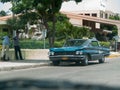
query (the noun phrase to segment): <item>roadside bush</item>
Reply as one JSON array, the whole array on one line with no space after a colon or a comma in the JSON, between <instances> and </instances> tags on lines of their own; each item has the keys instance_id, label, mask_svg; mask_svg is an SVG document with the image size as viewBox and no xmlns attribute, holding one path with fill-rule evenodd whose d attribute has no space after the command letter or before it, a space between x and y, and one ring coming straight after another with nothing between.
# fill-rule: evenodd
<instances>
[{"instance_id":1,"label":"roadside bush","mask_svg":"<svg viewBox=\"0 0 120 90\"><path fill-rule=\"evenodd\" d=\"M64 39L63 41L55 41L54 47L62 47L64 43Z\"/></svg>"},{"instance_id":2,"label":"roadside bush","mask_svg":"<svg viewBox=\"0 0 120 90\"><path fill-rule=\"evenodd\" d=\"M27 39L23 40L20 40L20 45L21 49L44 49L44 41L42 40L34 40ZM64 43L64 40L60 41L55 41L54 47L62 47ZM106 47L108 47L109 49L110 45L110 42L106 42L102 41L101 43L100 41L100 45ZM49 49L49 44L47 39L45 42L45 49ZM14 48L12 43L11 41L10 48ZM0 40L0 45L2 45L2 40Z\"/></svg>"},{"instance_id":3,"label":"roadside bush","mask_svg":"<svg viewBox=\"0 0 120 90\"><path fill-rule=\"evenodd\" d=\"M20 45L21 49L44 49L44 41L42 40L34 40L26 39L24 40L20 40ZM64 41L55 41L54 47L59 47L63 46ZM49 49L49 44L47 39L46 38L45 45L45 49ZM10 48L14 48L13 45L12 41L11 40ZM2 45L2 40L0 40L0 45Z\"/></svg>"},{"instance_id":4,"label":"roadside bush","mask_svg":"<svg viewBox=\"0 0 120 90\"><path fill-rule=\"evenodd\" d=\"M42 40L37 40L39 41L35 40L21 40L20 43L21 48L24 49L43 49L44 47L44 41ZM54 47L59 47L63 46L64 41L55 41ZM49 49L49 44L47 39L45 42L45 48L48 49Z\"/></svg>"},{"instance_id":5,"label":"roadside bush","mask_svg":"<svg viewBox=\"0 0 120 90\"><path fill-rule=\"evenodd\" d=\"M101 46L108 47L109 49L110 45L110 42L106 42L102 41L100 43Z\"/></svg>"},{"instance_id":6,"label":"roadside bush","mask_svg":"<svg viewBox=\"0 0 120 90\"><path fill-rule=\"evenodd\" d=\"M43 40L21 40L20 43L21 48L24 49L43 49L44 48L44 44ZM45 41L45 48L49 48L49 46L48 41Z\"/></svg>"}]
</instances>

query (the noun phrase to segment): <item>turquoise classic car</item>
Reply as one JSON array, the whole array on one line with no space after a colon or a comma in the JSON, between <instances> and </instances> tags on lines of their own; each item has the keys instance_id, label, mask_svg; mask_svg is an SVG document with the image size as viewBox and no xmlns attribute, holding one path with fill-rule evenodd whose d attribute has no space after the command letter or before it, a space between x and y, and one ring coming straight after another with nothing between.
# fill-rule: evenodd
<instances>
[{"instance_id":1,"label":"turquoise classic car","mask_svg":"<svg viewBox=\"0 0 120 90\"><path fill-rule=\"evenodd\" d=\"M64 47L56 48L50 48L49 51L49 59L52 61L53 65L59 65L61 61L62 62L73 62L80 63L85 66L86 65L88 65L88 62L94 60L98 60L100 64L101 63L104 63L106 55L107 56L109 56L110 52L110 49L102 46L100 46L99 41L94 38L92 39L73 39L67 40L63 46Z\"/></svg>"}]
</instances>

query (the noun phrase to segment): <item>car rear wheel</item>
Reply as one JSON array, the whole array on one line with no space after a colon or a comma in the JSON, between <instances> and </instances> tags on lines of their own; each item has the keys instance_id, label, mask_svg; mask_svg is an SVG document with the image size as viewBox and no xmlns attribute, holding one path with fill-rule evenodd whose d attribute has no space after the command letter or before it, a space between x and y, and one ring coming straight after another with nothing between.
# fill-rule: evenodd
<instances>
[{"instance_id":1,"label":"car rear wheel","mask_svg":"<svg viewBox=\"0 0 120 90\"><path fill-rule=\"evenodd\" d=\"M85 59L81 62L83 66L87 66L88 64L88 57L89 56L85 55Z\"/></svg>"},{"instance_id":2,"label":"car rear wheel","mask_svg":"<svg viewBox=\"0 0 120 90\"><path fill-rule=\"evenodd\" d=\"M105 61L105 57L104 54L100 60L99 58L99 63L104 63Z\"/></svg>"},{"instance_id":3,"label":"car rear wheel","mask_svg":"<svg viewBox=\"0 0 120 90\"><path fill-rule=\"evenodd\" d=\"M52 61L52 64L55 66L57 66L61 63L58 61Z\"/></svg>"}]
</instances>

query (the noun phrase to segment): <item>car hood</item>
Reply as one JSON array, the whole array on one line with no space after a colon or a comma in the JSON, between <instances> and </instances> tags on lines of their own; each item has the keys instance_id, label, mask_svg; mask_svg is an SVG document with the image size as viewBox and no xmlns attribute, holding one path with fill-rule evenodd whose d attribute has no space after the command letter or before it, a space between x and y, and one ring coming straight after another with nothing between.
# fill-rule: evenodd
<instances>
[{"instance_id":1,"label":"car hood","mask_svg":"<svg viewBox=\"0 0 120 90\"><path fill-rule=\"evenodd\" d=\"M61 51L74 51L79 50L85 48L83 47L62 47L60 48L50 48L50 51L58 52Z\"/></svg>"}]
</instances>

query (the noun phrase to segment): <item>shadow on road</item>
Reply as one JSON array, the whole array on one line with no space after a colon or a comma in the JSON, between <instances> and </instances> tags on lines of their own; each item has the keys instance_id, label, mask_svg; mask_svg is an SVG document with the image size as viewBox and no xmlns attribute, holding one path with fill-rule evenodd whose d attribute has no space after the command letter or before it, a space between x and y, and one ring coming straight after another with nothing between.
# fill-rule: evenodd
<instances>
[{"instance_id":1,"label":"shadow on road","mask_svg":"<svg viewBox=\"0 0 120 90\"><path fill-rule=\"evenodd\" d=\"M120 88L118 87L112 87L100 85L88 84L78 83L74 83L69 81L53 80L39 80L25 79L24 78L20 79L8 80L0 81L0 90L120 90Z\"/></svg>"},{"instance_id":2,"label":"shadow on road","mask_svg":"<svg viewBox=\"0 0 120 90\"><path fill-rule=\"evenodd\" d=\"M50 61L48 60L12 60L10 61L3 61L5 62L9 62L22 63L43 63L41 62L46 63L50 63Z\"/></svg>"},{"instance_id":3,"label":"shadow on road","mask_svg":"<svg viewBox=\"0 0 120 90\"><path fill-rule=\"evenodd\" d=\"M71 66L76 67L80 66L83 67L84 67L81 63L69 62L61 62L58 66L71 67ZM100 64L100 63L96 61L92 61L90 62L89 62L87 66L99 65L104 64L108 63L107 62L103 63ZM55 66L51 64L53 63L51 63L49 64L52 66Z\"/></svg>"}]
</instances>

